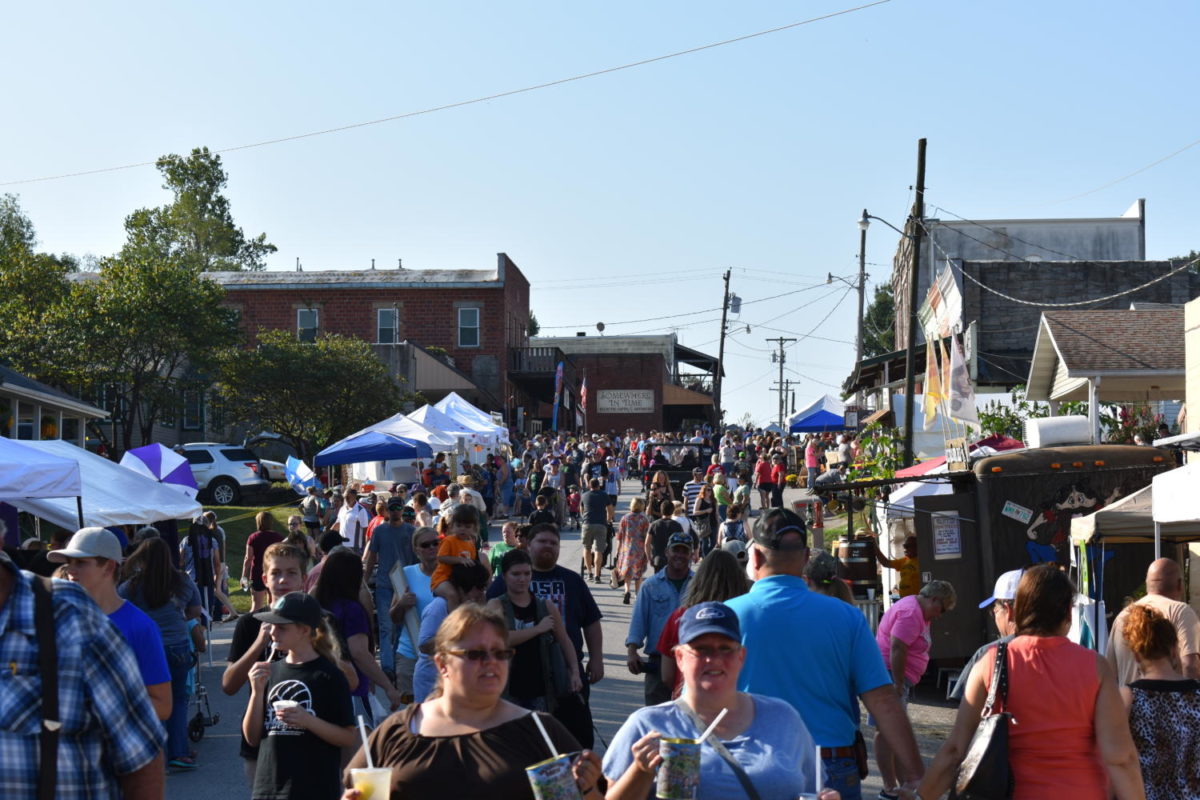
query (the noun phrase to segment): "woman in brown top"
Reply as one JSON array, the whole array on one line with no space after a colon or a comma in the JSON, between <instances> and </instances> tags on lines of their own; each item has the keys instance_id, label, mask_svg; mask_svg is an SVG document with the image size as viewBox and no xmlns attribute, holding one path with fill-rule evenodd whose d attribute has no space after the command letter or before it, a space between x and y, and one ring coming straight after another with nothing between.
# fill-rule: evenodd
<instances>
[{"instance_id":1,"label":"woman in brown top","mask_svg":"<svg viewBox=\"0 0 1200 800\"><path fill-rule=\"evenodd\" d=\"M429 699L388 717L368 738L373 764L392 768L391 798L440 797L450 789L457 800L535 797L524 769L558 754L573 754L580 750L578 743L556 719L545 713L531 712L502 699L513 651L509 647L507 626L503 617L474 604L463 604L444 620L432 645L440 682ZM600 775L600 759L586 749L575 760L571 770L584 800L596 800L604 796L596 786ZM531 714L536 713L558 752L551 754ZM367 765L362 749L353 758L344 776L349 787L349 769ZM349 788L342 800L361 800L361 794Z\"/></svg>"}]
</instances>

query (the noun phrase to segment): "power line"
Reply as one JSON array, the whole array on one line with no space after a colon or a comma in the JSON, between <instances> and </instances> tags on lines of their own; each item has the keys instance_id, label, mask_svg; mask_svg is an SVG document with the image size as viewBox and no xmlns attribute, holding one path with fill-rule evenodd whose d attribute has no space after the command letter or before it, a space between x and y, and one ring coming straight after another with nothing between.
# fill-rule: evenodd
<instances>
[{"instance_id":1,"label":"power line","mask_svg":"<svg viewBox=\"0 0 1200 800\"><path fill-rule=\"evenodd\" d=\"M610 74L757 38L863 10L890 2L890 0L875 0L869 3L765 30L654 57L520 88L367 121L219 149L212 151L219 154L261 147L322 136L468 106ZM34 178L0 182L0 186L9 186L113 172L155 165L157 160Z\"/></svg>"},{"instance_id":2,"label":"power line","mask_svg":"<svg viewBox=\"0 0 1200 800\"><path fill-rule=\"evenodd\" d=\"M957 270L958 274L974 283L982 289L1017 304L1041 308L1070 308L1102 303L1138 292L1186 270L1200 262L1200 257L1184 263L1153 279L1133 288L1102 297L1079 301L1061 303L1035 302L1018 298L986 285L959 266ZM951 267L955 269L954 261L930 233L929 228L921 221L917 221ZM1016 260L1035 266L1043 266L1045 262L1032 262L1009 253ZM976 238L963 233L968 238ZM1006 253L1002 248L994 248ZM987 244L977 239L982 244Z\"/></svg>"},{"instance_id":3,"label":"power line","mask_svg":"<svg viewBox=\"0 0 1200 800\"><path fill-rule=\"evenodd\" d=\"M1057 255L1063 256L1071 261L1091 264L1095 264L1095 262L1042 245L1025 240L1006 231L1001 231L983 224L979 221L963 217L950 210L940 206L933 206L936 211L947 213L960 220L981 228L990 232L1022 243L1034 248ZM1007 254L1011 256L1012 254L995 245L975 239L965 234L961 234L990 248Z\"/></svg>"},{"instance_id":4,"label":"power line","mask_svg":"<svg viewBox=\"0 0 1200 800\"><path fill-rule=\"evenodd\" d=\"M1151 169L1179 155L1200 143L1200 138L1151 163L1121 177L1090 190L1059 200L1049 202L1045 205L1052 205L1078 199L1101 191Z\"/></svg>"}]
</instances>

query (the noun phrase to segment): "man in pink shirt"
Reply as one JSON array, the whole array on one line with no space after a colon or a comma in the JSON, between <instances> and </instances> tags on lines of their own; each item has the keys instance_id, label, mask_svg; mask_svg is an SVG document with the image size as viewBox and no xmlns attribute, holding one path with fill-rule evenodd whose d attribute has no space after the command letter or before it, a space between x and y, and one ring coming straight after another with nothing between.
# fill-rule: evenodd
<instances>
[{"instance_id":1,"label":"man in pink shirt","mask_svg":"<svg viewBox=\"0 0 1200 800\"><path fill-rule=\"evenodd\" d=\"M902 704L906 707L911 689L920 679L928 665L931 640L930 628L932 621L954 608L957 596L952 585L946 581L934 580L924 586L918 594L905 597L893 604L881 619L877 629L876 640ZM880 798L887 800L898 797L897 767L894 754L885 739L877 732L875 738L875 756L884 785ZM869 717L869 723L875 725L874 720Z\"/></svg>"}]
</instances>

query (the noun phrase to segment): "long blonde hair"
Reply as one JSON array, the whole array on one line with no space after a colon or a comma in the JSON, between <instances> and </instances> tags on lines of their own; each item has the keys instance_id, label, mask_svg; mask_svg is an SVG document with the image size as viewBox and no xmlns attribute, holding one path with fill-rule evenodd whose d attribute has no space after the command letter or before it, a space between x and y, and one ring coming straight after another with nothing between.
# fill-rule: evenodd
<instances>
[{"instance_id":1,"label":"long blonde hair","mask_svg":"<svg viewBox=\"0 0 1200 800\"><path fill-rule=\"evenodd\" d=\"M313 647L318 653L336 664L345 658L338 638L331 628L327 619L323 618L321 624L315 628L310 628L310 635Z\"/></svg>"},{"instance_id":2,"label":"long blonde hair","mask_svg":"<svg viewBox=\"0 0 1200 800\"><path fill-rule=\"evenodd\" d=\"M434 655L444 659L459 641L468 635L472 629L480 625L490 625L501 639L506 642L509 632L505 618L498 612L487 609L483 606L473 603L463 603L442 622L434 639ZM444 689L442 676L440 671L435 689L429 695L430 699L442 696Z\"/></svg>"}]
</instances>

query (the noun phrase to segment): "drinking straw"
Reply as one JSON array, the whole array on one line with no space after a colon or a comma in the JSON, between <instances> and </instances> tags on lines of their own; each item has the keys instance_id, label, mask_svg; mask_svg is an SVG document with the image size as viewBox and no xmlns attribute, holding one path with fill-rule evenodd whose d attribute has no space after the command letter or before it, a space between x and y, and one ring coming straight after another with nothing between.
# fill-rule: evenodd
<instances>
[{"instance_id":1,"label":"drinking straw","mask_svg":"<svg viewBox=\"0 0 1200 800\"><path fill-rule=\"evenodd\" d=\"M552 758L558 755L556 748L543 725L536 711L530 713L549 750Z\"/></svg>"},{"instance_id":2,"label":"drinking straw","mask_svg":"<svg viewBox=\"0 0 1200 800\"><path fill-rule=\"evenodd\" d=\"M818 745L815 749L816 758L815 759L815 782L814 795L818 797L820 796L822 784L822 766L821 747Z\"/></svg>"},{"instance_id":3,"label":"drinking straw","mask_svg":"<svg viewBox=\"0 0 1200 800\"><path fill-rule=\"evenodd\" d=\"M728 713L728 708L723 708L713 720L706 730L703 732L698 741L702 742L707 739L709 735L713 732L723 718Z\"/></svg>"},{"instance_id":4,"label":"drinking straw","mask_svg":"<svg viewBox=\"0 0 1200 800\"><path fill-rule=\"evenodd\" d=\"M357 715L358 725L363 744L363 748L368 769L373 769L374 766L368 743L368 738L365 726L364 716Z\"/></svg>"}]
</instances>

